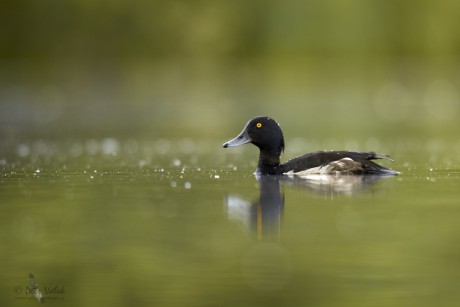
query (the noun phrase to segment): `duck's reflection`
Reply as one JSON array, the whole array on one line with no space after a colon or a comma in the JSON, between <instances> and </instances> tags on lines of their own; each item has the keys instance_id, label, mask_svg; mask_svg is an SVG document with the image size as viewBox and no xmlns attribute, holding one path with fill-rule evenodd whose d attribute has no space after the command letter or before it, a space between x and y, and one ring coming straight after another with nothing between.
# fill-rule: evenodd
<instances>
[{"instance_id":1,"label":"duck's reflection","mask_svg":"<svg viewBox=\"0 0 460 307\"><path fill-rule=\"evenodd\" d=\"M274 240L278 239L280 235L281 221L284 205L284 195L280 188L280 176L261 176L257 178L259 184L260 196L256 201L249 202L236 196L229 195L225 201L228 217L231 221L236 221L243 225L245 229L256 235L258 240Z\"/></svg>"},{"instance_id":2,"label":"duck's reflection","mask_svg":"<svg viewBox=\"0 0 460 307\"><path fill-rule=\"evenodd\" d=\"M245 229L253 234L259 240L275 240L279 239L281 230L281 224L284 206L284 193L281 189L280 182L284 185L295 186L301 187L315 193L323 194L328 196L351 195L362 192L367 190L380 180L389 176L355 176L351 175L347 176L329 175L313 175L306 177L284 176L262 176L255 176L259 184L260 197L254 201L250 202L237 196L229 195L225 200L226 210L229 220L239 222Z\"/></svg>"},{"instance_id":3,"label":"duck's reflection","mask_svg":"<svg viewBox=\"0 0 460 307\"><path fill-rule=\"evenodd\" d=\"M395 177L392 175L368 175L364 176L356 175L324 175L316 174L302 177L292 176L283 176L282 181L289 185L299 186L304 187L313 192L333 196L338 195L351 195L366 191L374 185L379 180L390 177Z\"/></svg>"}]
</instances>

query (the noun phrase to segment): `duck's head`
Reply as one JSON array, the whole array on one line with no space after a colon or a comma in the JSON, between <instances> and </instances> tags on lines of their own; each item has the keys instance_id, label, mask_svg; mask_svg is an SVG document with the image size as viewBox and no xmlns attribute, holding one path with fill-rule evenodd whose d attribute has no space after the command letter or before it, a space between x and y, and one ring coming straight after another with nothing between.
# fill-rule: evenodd
<instances>
[{"instance_id":1,"label":"duck's head","mask_svg":"<svg viewBox=\"0 0 460 307\"><path fill-rule=\"evenodd\" d=\"M261 152L271 155L279 157L284 148L284 139L282 131L280 127L276 121L269 117L257 117L250 120L238 136L222 145L224 148L237 146L249 143L253 144L259 148Z\"/></svg>"}]
</instances>

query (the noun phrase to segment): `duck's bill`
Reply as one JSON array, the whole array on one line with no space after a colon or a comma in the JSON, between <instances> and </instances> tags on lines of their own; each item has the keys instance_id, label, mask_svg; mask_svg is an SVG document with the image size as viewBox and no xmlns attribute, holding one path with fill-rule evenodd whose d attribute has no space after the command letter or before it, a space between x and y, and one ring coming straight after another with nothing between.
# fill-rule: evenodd
<instances>
[{"instance_id":1,"label":"duck's bill","mask_svg":"<svg viewBox=\"0 0 460 307\"><path fill-rule=\"evenodd\" d=\"M245 131L243 131L235 138L229 141L224 144L223 145L224 148L231 147L239 146L245 144L246 144L251 142L251 140L247 134L247 132Z\"/></svg>"}]
</instances>

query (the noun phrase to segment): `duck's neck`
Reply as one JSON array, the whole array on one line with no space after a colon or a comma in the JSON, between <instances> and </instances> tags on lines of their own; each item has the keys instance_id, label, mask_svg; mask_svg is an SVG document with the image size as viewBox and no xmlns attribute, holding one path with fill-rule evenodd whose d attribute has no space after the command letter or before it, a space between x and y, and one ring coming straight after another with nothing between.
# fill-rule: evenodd
<instances>
[{"instance_id":1,"label":"duck's neck","mask_svg":"<svg viewBox=\"0 0 460 307\"><path fill-rule=\"evenodd\" d=\"M272 174L278 174L277 169L277 168L280 164L280 152L270 152L260 150L259 159L257 170L256 172L257 172L264 175L267 174L271 175Z\"/></svg>"}]
</instances>

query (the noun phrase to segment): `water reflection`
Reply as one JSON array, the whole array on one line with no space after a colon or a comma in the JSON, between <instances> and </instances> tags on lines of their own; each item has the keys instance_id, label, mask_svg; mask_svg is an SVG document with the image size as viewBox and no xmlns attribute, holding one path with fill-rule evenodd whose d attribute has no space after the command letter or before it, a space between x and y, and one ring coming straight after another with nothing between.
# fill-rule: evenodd
<instances>
[{"instance_id":1,"label":"water reflection","mask_svg":"<svg viewBox=\"0 0 460 307\"><path fill-rule=\"evenodd\" d=\"M376 176L368 175L364 176L348 175L315 175L317 174L303 177L287 176L283 177L282 181L289 185L304 187L313 192L323 194L334 196L335 195L352 195L366 191L379 181L385 178L394 177L393 175L374 175Z\"/></svg>"},{"instance_id":2,"label":"water reflection","mask_svg":"<svg viewBox=\"0 0 460 307\"><path fill-rule=\"evenodd\" d=\"M258 176L259 188L260 194L259 198L252 202L240 198L236 196L229 195L226 199L227 213L230 220L239 222L247 230L256 236L258 240L269 240L278 239L280 235L281 218L284 207L284 195L280 188L280 176Z\"/></svg>"},{"instance_id":3,"label":"water reflection","mask_svg":"<svg viewBox=\"0 0 460 307\"><path fill-rule=\"evenodd\" d=\"M230 195L226 197L225 202L226 210L229 220L237 222L243 226L244 230L250 233L260 241L265 241L278 240L281 232L281 224L285 201L284 196L280 183L291 186L296 186L311 192L331 196L348 195L348 196L366 191L376 183L385 178L394 176L356 176L350 175L346 176L328 175L312 175L307 177L285 176L271 176L255 175L259 185L259 198L251 202L234 195Z\"/></svg>"}]
</instances>

